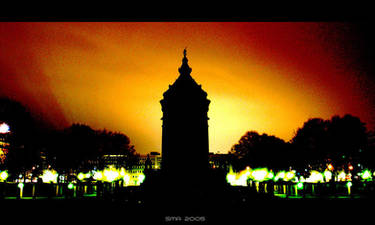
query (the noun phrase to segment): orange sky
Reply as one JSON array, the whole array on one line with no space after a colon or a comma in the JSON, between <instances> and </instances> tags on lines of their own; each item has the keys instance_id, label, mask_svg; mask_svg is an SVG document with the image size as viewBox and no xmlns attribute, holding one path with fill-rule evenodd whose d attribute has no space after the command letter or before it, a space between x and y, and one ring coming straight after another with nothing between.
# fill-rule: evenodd
<instances>
[{"instance_id":1,"label":"orange sky","mask_svg":"<svg viewBox=\"0 0 375 225\"><path fill-rule=\"evenodd\" d=\"M163 94L179 75L183 49L187 46L187 54L193 77L207 93L211 103L208 111L210 152L227 152L248 129L275 135L289 142L298 127L311 117L330 118L334 115L352 114L368 124L368 128L373 128L373 97L368 91L375 84L369 73L360 62L361 53L358 49L360 39L353 35L355 27L342 23L181 23L170 22L164 23L53 23L0 23L0 95L12 97L39 112L60 127L68 126L72 123L84 123L95 129L105 129L122 132L128 136L138 152L143 154L152 151L161 151L161 107L159 102Z\"/></svg>"}]
</instances>

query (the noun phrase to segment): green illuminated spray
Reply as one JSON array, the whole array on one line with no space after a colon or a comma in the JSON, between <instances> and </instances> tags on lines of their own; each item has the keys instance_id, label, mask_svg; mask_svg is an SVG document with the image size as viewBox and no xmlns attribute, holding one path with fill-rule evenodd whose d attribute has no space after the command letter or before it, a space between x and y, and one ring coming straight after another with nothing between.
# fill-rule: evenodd
<instances>
[{"instance_id":1,"label":"green illuminated spray","mask_svg":"<svg viewBox=\"0 0 375 225\"><path fill-rule=\"evenodd\" d=\"M285 174L286 174L285 171L280 171L276 174L277 175L273 177L275 178L273 178L275 182L281 179L284 180Z\"/></svg>"},{"instance_id":2,"label":"green illuminated spray","mask_svg":"<svg viewBox=\"0 0 375 225\"><path fill-rule=\"evenodd\" d=\"M324 182L324 181L323 177L324 178L323 174L317 171L313 170L312 170L310 175L307 179L306 177L306 182L313 183Z\"/></svg>"},{"instance_id":3,"label":"green illuminated spray","mask_svg":"<svg viewBox=\"0 0 375 225\"><path fill-rule=\"evenodd\" d=\"M259 181L259 182L263 181L267 179L268 171L266 168L260 168L258 169L254 169L251 174L251 176L255 181Z\"/></svg>"},{"instance_id":4,"label":"green illuminated spray","mask_svg":"<svg viewBox=\"0 0 375 225\"><path fill-rule=\"evenodd\" d=\"M332 179L332 172L328 170L324 171L323 175L324 174L325 181L328 182Z\"/></svg>"},{"instance_id":5,"label":"green illuminated spray","mask_svg":"<svg viewBox=\"0 0 375 225\"><path fill-rule=\"evenodd\" d=\"M350 181L346 183L346 185L348 189L348 195L352 194L351 193L351 191L352 181L351 183Z\"/></svg>"},{"instance_id":6,"label":"green illuminated spray","mask_svg":"<svg viewBox=\"0 0 375 225\"><path fill-rule=\"evenodd\" d=\"M368 170L364 170L366 171L363 171L361 175L362 179L367 180L371 179L372 175L371 177L371 172Z\"/></svg>"},{"instance_id":7,"label":"green illuminated spray","mask_svg":"<svg viewBox=\"0 0 375 225\"><path fill-rule=\"evenodd\" d=\"M22 198L23 197L23 193L24 183L20 182L22 183L20 183L16 186L20 189L20 193L19 197Z\"/></svg>"},{"instance_id":8,"label":"green illuminated spray","mask_svg":"<svg viewBox=\"0 0 375 225\"><path fill-rule=\"evenodd\" d=\"M16 186L18 186L18 188L22 189L24 187L24 183L20 183Z\"/></svg>"},{"instance_id":9,"label":"green illuminated spray","mask_svg":"<svg viewBox=\"0 0 375 225\"><path fill-rule=\"evenodd\" d=\"M285 181L289 181L293 179L295 176L295 172L293 171L288 171L285 175L284 179Z\"/></svg>"},{"instance_id":10,"label":"green illuminated spray","mask_svg":"<svg viewBox=\"0 0 375 225\"><path fill-rule=\"evenodd\" d=\"M71 190L74 188L74 184L73 183L69 183L68 185L68 189Z\"/></svg>"},{"instance_id":11,"label":"green illuminated spray","mask_svg":"<svg viewBox=\"0 0 375 225\"><path fill-rule=\"evenodd\" d=\"M57 183L58 173L54 170L48 170L50 169L46 170L48 169L44 170L42 175L41 176L42 179L44 183L49 183L54 182L52 183Z\"/></svg>"},{"instance_id":12,"label":"green illuminated spray","mask_svg":"<svg viewBox=\"0 0 375 225\"><path fill-rule=\"evenodd\" d=\"M145 175L143 173L138 176L139 182L140 183L142 183L144 181L145 177Z\"/></svg>"}]
</instances>

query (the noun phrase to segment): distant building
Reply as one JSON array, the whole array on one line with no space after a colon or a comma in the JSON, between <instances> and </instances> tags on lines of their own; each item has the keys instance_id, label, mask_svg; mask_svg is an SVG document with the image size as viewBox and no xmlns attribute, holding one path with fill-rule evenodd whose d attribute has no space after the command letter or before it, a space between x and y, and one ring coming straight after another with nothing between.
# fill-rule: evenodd
<instances>
[{"instance_id":1,"label":"distant building","mask_svg":"<svg viewBox=\"0 0 375 225\"><path fill-rule=\"evenodd\" d=\"M150 159L151 167L151 169L156 170L161 169L162 158L160 154L161 153L155 152L150 152L150 154L144 155L140 155L139 161L140 161L143 166L144 164L144 169L146 166L146 162L148 158Z\"/></svg>"},{"instance_id":2,"label":"distant building","mask_svg":"<svg viewBox=\"0 0 375 225\"><path fill-rule=\"evenodd\" d=\"M125 167L126 166L127 156L125 155L103 155L101 158L102 163L104 167L111 165L117 168Z\"/></svg>"},{"instance_id":3,"label":"distant building","mask_svg":"<svg viewBox=\"0 0 375 225\"><path fill-rule=\"evenodd\" d=\"M138 160L138 162L130 168L128 168L136 174L142 173L146 167L146 163L148 157L149 158L151 163L151 169L156 170L160 169L161 167L161 158L160 153L156 152L150 152L149 154L143 155L139 155ZM126 168L128 167L127 162L127 156L125 155L104 155L101 157L102 167L107 167L111 166L117 168Z\"/></svg>"},{"instance_id":4,"label":"distant building","mask_svg":"<svg viewBox=\"0 0 375 225\"><path fill-rule=\"evenodd\" d=\"M9 151L9 144L6 140L5 138L0 136L0 164L4 163L4 162Z\"/></svg>"},{"instance_id":5,"label":"distant building","mask_svg":"<svg viewBox=\"0 0 375 225\"><path fill-rule=\"evenodd\" d=\"M228 172L231 165L231 159L232 155L228 154L209 153L209 164L211 169L221 169Z\"/></svg>"},{"instance_id":6,"label":"distant building","mask_svg":"<svg viewBox=\"0 0 375 225\"><path fill-rule=\"evenodd\" d=\"M138 162L137 164L126 170L130 177L130 185L139 185L139 184L140 176L144 176L147 165L148 164L150 165L150 169L155 170L159 170L161 167L161 158L160 153L156 152L152 152L149 154L143 155L139 155Z\"/></svg>"},{"instance_id":7,"label":"distant building","mask_svg":"<svg viewBox=\"0 0 375 225\"><path fill-rule=\"evenodd\" d=\"M4 123L0 123L0 165L4 162L9 151L10 144L9 144L8 140L10 132L9 127L7 124L8 123L2 122Z\"/></svg>"}]
</instances>

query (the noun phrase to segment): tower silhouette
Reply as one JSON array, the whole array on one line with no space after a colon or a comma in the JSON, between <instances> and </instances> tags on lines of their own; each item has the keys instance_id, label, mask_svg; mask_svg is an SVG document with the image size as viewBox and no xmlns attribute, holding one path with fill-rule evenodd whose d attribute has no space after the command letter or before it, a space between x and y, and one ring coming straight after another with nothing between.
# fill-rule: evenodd
<instances>
[{"instance_id":1,"label":"tower silhouette","mask_svg":"<svg viewBox=\"0 0 375 225\"><path fill-rule=\"evenodd\" d=\"M196 82L190 75L192 70L188 64L188 60L186 56L186 48L183 52L182 66L178 69L180 75L172 85L169 85L169 89L163 93L164 98L160 101L162 108L163 115L162 119L163 123L162 128L162 173L168 178L168 182L190 184L196 184L204 181L208 170L208 156L209 152L208 135L208 120L207 113L210 102L207 98L207 93Z\"/></svg>"}]
</instances>

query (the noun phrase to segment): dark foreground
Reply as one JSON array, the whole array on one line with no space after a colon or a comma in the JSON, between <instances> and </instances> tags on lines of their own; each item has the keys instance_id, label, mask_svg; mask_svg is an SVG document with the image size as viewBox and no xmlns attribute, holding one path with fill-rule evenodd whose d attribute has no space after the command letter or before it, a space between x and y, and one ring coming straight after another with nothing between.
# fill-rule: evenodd
<instances>
[{"instance_id":1,"label":"dark foreground","mask_svg":"<svg viewBox=\"0 0 375 225\"><path fill-rule=\"evenodd\" d=\"M174 201L147 203L136 201L131 202L122 200L88 198L76 199L20 199L6 199L0 200L0 205L2 220L10 221L19 224L25 223L40 224L110 224L144 224L175 223L185 223L236 224L240 222L244 224L288 224L345 224L352 223L357 224L361 222L372 223L374 218L374 200L369 198L349 199L325 198L301 199L261 198L259 196L252 199L250 198L241 202L225 202L221 204L217 201L213 204L205 202L196 201L194 205L186 205L182 202Z\"/></svg>"}]
</instances>

